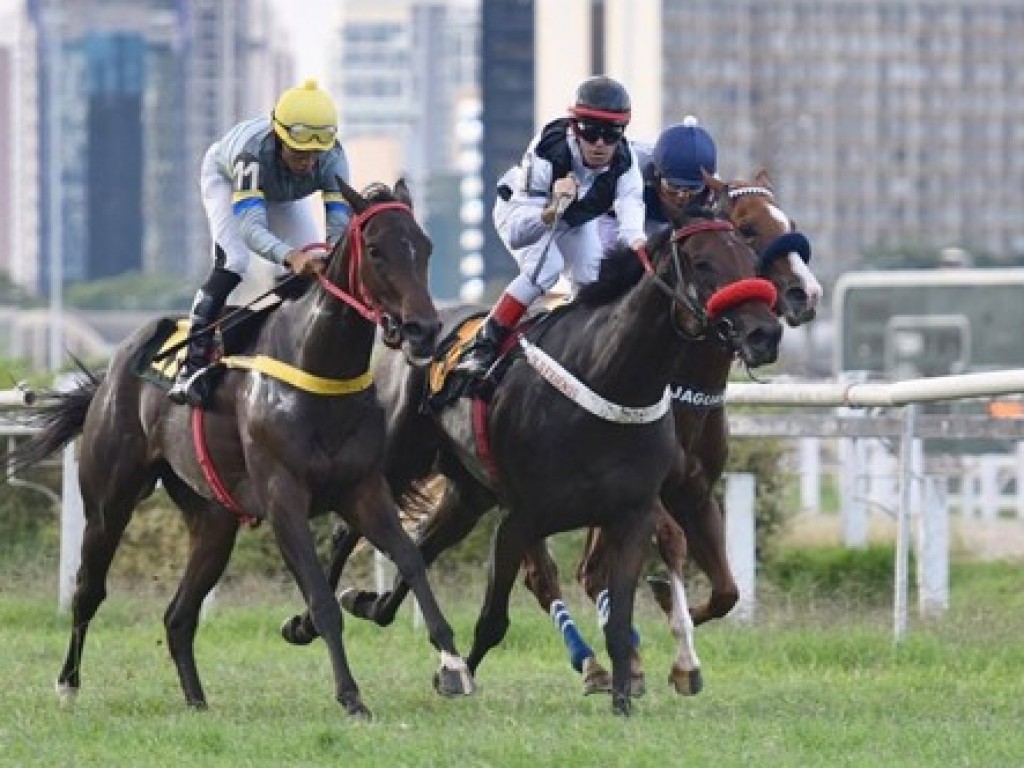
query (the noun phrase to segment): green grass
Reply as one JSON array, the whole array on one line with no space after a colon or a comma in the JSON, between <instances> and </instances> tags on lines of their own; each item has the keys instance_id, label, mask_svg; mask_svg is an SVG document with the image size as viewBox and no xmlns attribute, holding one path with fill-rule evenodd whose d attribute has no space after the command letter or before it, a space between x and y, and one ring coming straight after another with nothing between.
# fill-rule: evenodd
<instances>
[{"instance_id":1,"label":"green grass","mask_svg":"<svg viewBox=\"0 0 1024 768\"><path fill-rule=\"evenodd\" d=\"M638 601L649 693L636 702L632 719L613 717L607 696L584 698L552 626L522 589L517 588L510 632L479 669L477 695L462 700L442 700L429 687L437 656L405 612L386 630L349 619L345 631L351 663L375 720L368 724L349 722L333 699L329 664L322 644L295 650L278 639L277 626L297 605L288 594L261 595L253 583L223 595L197 638L197 657L211 707L201 714L186 710L165 645L161 617L169 593L156 599L131 596L127 587L114 585L91 630L83 666L83 688L75 708L60 710L52 687L68 635L68 617L56 615L54 598L43 588L4 586L0 594L0 766L547 766L1014 766L1024 764L1024 702L1020 683L1024 660L1024 605L1016 566L995 564L954 568L954 605L946 620L925 625L912 620L907 643L894 648L886 609L837 610L825 601L796 605L781 598L762 608L756 628L718 622L697 633L707 689L695 698L675 696L664 681L672 656L672 642L646 594ZM477 600L441 592L463 650L468 652ZM580 627L595 641L593 615L577 600Z\"/></svg>"}]
</instances>

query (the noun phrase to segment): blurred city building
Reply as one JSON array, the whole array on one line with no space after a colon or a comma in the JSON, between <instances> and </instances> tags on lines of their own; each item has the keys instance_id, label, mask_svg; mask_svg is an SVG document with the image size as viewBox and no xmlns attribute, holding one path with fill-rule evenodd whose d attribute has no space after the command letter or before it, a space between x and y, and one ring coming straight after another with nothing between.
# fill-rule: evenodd
<instances>
[{"instance_id":1,"label":"blurred city building","mask_svg":"<svg viewBox=\"0 0 1024 768\"><path fill-rule=\"evenodd\" d=\"M342 140L351 164L353 180L357 186L376 181L392 184L401 176L409 181L419 218L435 243L431 266L431 286L437 297L452 298L458 290L459 266L463 253L476 244L476 235L463 236L467 230L479 234L479 223L463 222L462 178L480 173L479 136L467 144L469 114L479 113L479 19L479 0L347 0L339 11L338 45L331 49L328 87L339 103Z\"/></svg>"},{"instance_id":2,"label":"blurred city building","mask_svg":"<svg viewBox=\"0 0 1024 768\"><path fill-rule=\"evenodd\" d=\"M515 271L489 224L495 181L516 160L540 124L564 113L577 82L594 71L622 78L633 96L632 137L652 139L660 128L693 112L717 137L722 177L749 176L762 166L770 172L784 207L814 240L814 268L828 282L859 263L864 252L910 244L1008 260L1024 258L1024 231L1014 205L1024 177L1024 3L1018 0L776 0L347 0L321 21L333 33L327 86L338 102L355 183L409 178L420 218L436 242L432 281L442 299L493 291ZM268 0L0 0L0 268L17 284L45 296L54 285L137 269L196 277L208 264L208 239L198 198L197 169L205 148L235 121L271 110L275 96L298 77L288 41Z\"/></svg>"},{"instance_id":3,"label":"blurred city building","mask_svg":"<svg viewBox=\"0 0 1024 768\"><path fill-rule=\"evenodd\" d=\"M21 0L0 0L0 271L15 285L34 293L39 278L40 244L40 203L39 140L37 36L26 6Z\"/></svg>"}]
</instances>

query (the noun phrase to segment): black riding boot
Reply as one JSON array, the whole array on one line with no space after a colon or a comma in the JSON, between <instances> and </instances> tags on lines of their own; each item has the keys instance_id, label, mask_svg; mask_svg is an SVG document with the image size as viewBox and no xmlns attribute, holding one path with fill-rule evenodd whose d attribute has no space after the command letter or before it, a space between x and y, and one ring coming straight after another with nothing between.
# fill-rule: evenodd
<instances>
[{"instance_id":1,"label":"black riding boot","mask_svg":"<svg viewBox=\"0 0 1024 768\"><path fill-rule=\"evenodd\" d=\"M174 403L203 407L211 392L211 379L206 375L215 351L215 339L213 325L223 308L229 294L241 279L237 274L216 267L207 281L197 292L190 315L189 342L185 360L168 395ZM198 333L204 328L209 330Z\"/></svg>"},{"instance_id":2,"label":"black riding boot","mask_svg":"<svg viewBox=\"0 0 1024 768\"><path fill-rule=\"evenodd\" d=\"M460 374L473 379L483 379L497 360L501 345L508 335L511 329L504 326L492 316L488 316L481 325L476 335L453 370L453 373Z\"/></svg>"}]
</instances>

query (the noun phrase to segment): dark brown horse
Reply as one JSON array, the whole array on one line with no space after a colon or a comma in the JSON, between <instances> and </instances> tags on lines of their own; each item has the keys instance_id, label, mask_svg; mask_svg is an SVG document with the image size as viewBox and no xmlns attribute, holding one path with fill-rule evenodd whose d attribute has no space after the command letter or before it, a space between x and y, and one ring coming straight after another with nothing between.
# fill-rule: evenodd
<instances>
[{"instance_id":1,"label":"dark brown horse","mask_svg":"<svg viewBox=\"0 0 1024 768\"><path fill-rule=\"evenodd\" d=\"M704 348L698 356L704 363L699 369L688 363L694 355L683 354L673 374L675 424L680 451L662 491L656 528L655 545L670 578L649 580L679 647L668 679L679 693L697 693L703 687L693 640L693 626L727 615L740 596L727 559L722 512L712 490L723 473L728 453L728 430L725 409L720 397L724 392L731 362L728 353L709 342L700 342ZM768 175L762 171L752 180L722 182L709 178L720 208L760 256L759 273L774 283L780 296L775 310L793 327L813 319L820 287L805 265L810 257L809 243L777 204ZM550 612L568 647L573 665L583 676L585 693L610 689L610 677L581 636L562 599L557 567L543 543L531 547L524 559L525 582L544 610ZM590 530L576 574L578 581L598 607L601 619L607 616L607 586L611 552L602 529ZM682 570L687 550L711 582L709 601L689 609L686 603ZM638 653L633 654L633 692L643 691L644 683Z\"/></svg>"},{"instance_id":2,"label":"dark brown horse","mask_svg":"<svg viewBox=\"0 0 1024 768\"><path fill-rule=\"evenodd\" d=\"M634 592L647 541L654 527L653 503L677 453L667 389L675 362L699 338L715 339L730 360L737 353L752 366L774 361L782 329L770 308L776 293L768 282L755 279L756 256L727 223L694 211L682 227L651 240L652 265L645 276L631 251L605 260L600 281L582 289L576 300L527 332L519 354L514 355L484 415L467 398L430 416L420 410L425 374L387 353L381 359L381 395L389 416L388 476L395 490L411 501L410 485L438 470L446 479L439 496L425 500L432 512L419 544L427 563L465 536L483 513L497 504L508 511L496 527L487 590L468 663L474 672L490 648L500 642L508 626L508 597L525 550L555 532L598 525L608 533L610 612L604 635L612 664L613 711L627 715L630 710L630 631ZM409 587L400 578L391 593L346 592L341 601L349 611L382 624L391 622ZM482 461L474 434L485 422L491 461ZM335 553L344 559L355 535Z\"/></svg>"},{"instance_id":3,"label":"dark brown horse","mask_svg":"<svg viewBox=\"0 0 1024 768\"><path fill-rule=\"evenodd\" d=\"M163 388L139 377L133 369L157 325L144 326L117 349L104 375L87 377L78 387L38 410L44 429L12 457L20 466L39 461L82 433L79 477L87 522L72 609L73 626L67 655L56 684L63 697L73 697L80 689L80 667L88 627L104 597L109 566L135 507L161 482L186 519L191 550L180 585L165 614L168 644L187 703L201 709L207 702L196 667L193 646L201 602L225 570L238 531L240 519L225 508L230 503L269 523L285 561L305 599L313 624L326 642L334 674L336 698L351 716L369 716L345 656L340 608L319 564L307 518L337 510L346 523L391 557L419 599L432 643L441 651L442 665L433 684L444 694L471 693L473 684L427 581L423 559L403 529L383 475L385 419L368 370L378 323L403 357L419 365L431 356L440 322L426 286L431 243L413 217L408 191L401 181L393 190L375 184L365 198L342 183L343 193L355 213L348 231L336 246L322 278L297 299L284 302L240 348L227 349L226 372L204 416L205 441L216 474L204 473L193 440L193 410L170 403Z\"/></svg>"}]
</instances>

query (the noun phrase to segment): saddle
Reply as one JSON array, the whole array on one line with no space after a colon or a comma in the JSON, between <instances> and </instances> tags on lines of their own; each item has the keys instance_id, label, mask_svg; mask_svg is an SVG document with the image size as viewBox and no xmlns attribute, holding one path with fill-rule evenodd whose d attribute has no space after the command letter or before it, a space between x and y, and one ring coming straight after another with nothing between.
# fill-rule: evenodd
<instances>
[{"instance_id":1,"label":"saddle","mask_svg":"<svg viewBox=\"0 0 1024 768\"><path fill-rule=\"evenodd\" d=\"M166 391L170 389L186 356L189 322L187 318L164 318L159 321L150 338L143 343L131 364L131 369L134 374ZM259 332L264 322L276 305L272 305L258 310L228 307L221 316L232 314L232 322L218 332L220 342L214 362L221 357L234 354L246 348ZM215 375L211 383L214 387L218 378L215 370L206 375Z\"/></svg>"}]
</instances>

